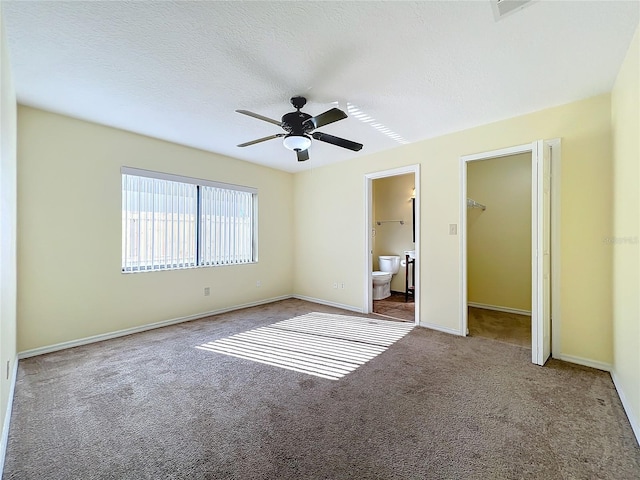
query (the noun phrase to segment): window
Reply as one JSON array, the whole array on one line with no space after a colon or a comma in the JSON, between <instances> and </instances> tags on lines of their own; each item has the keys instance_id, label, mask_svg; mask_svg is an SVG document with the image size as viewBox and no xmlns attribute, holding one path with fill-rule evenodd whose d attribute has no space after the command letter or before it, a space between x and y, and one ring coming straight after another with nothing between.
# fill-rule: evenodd
<instances>
[{"instance_id":1,"label":"window","mask_svg":"<svg viewBox=\"0 0 640 480\"><path fill-rule=\"evenodd\" d=\"M121 171L122 175L122 272L130 272L250 263L256 261L256 240L255 229L257 190L253 188L226 184L124 167Z\"/></svg>"}]
</instances>

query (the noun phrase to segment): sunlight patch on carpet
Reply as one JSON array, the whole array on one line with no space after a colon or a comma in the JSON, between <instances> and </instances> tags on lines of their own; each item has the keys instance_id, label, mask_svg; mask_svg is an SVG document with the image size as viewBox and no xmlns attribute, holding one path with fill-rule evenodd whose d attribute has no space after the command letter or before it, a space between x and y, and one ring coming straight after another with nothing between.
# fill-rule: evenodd
<instances>
[{"instance_id":1,"label":"sunlight patch on carpet","mask_svg":"<svg viewBox=\"0 0 640 480\"><path fill-rule=\"evenodd\" d=\"M414 324L350 316L314 312L203 344L195 347L202 350L233 356L329 379L336 380L341 378L377 356L412 330Z\"/></svg>"}]
</instances>

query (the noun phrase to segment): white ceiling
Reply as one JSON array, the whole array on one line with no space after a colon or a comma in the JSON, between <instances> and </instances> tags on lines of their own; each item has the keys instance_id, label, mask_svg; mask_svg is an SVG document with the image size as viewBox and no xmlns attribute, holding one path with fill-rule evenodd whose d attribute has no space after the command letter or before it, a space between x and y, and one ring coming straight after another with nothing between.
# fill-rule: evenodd
<instances>
[{"instance_id":1,"label":"white ceiling","mask_svg":"<svg viewBox=\"0 0 640 480\"><path fill-rule=\"evenodd\" d=\"M565 103L610 91L639 20L640 3L636 1L536 1L496 22L490 0L426 2L164 2L104 1L68 2L1 1L17 95L20 103L293 172L396 147L400 144L379 131L385 127L411 142ZM243 108L275 119L292 110L289 98L300 93L310 100L303 111L315 115L337 104L346 111L348 101L381 125L376 129L353 116L318 130L365 144L359 153L315 141L310 149L311 161L300 163L277 139L241 149L236 144L280 132L280 127L233 112Z\"/></svg>"}]
</instances>

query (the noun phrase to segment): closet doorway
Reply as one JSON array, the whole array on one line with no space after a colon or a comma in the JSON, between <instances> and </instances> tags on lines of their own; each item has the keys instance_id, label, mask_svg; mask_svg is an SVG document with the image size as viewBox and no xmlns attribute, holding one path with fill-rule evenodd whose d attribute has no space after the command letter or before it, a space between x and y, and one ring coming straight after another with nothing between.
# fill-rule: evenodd
<instances>
[{"instance_id":1,"label":"closet doorway","mask_svg":"<svg viewBox=\"0 0 640 480\"><path fill-rule=\"evenodd\" d=\"M556 341L559 328L559 248L554 248L559 242L559 180L560 140L542 141L474 155L461 157L461 296L462 300L461 331L462 335L475 334L523 345L530 345L532 362L543 366L551 353L551 343Z\"/></svg>"},{"instance_id":2,"label":"closet doorway","mask_svg":"<svg viewBox=\"0 0 640 480\"><path fill-rule=\"evenodd\" d=\"M531 152L475 161L467 163L467 281L468 334L491 339L531 349L531 302L532 298L531 227L532 223L531 188Z\"/></svg>"},{"instance_id":3,"label":"closet doorway","mask_svg":"<svg viewBox=\"0 0 640 480\"><path fill-rule=\"evenodd\" d=\"M419 202L419 165L404 167L365 175L366 209L366 253L365 313L374 313L399 321L408 321L418 324L419 314L419 287L420 283L419 266Z\"/></svg>"}]
</instances>

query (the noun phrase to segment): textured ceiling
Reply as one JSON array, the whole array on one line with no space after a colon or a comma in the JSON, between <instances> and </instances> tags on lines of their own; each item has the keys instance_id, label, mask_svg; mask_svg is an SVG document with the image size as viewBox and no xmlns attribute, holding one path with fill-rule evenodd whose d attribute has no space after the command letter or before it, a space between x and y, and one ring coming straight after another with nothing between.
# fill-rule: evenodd
<instances>
[{"instance_id":1,"label":"textured ceiling","mask_svg":"<svg viewBox=\"0 0 640 480\"><path fill-rule=\"evenodd\" d=\"M159 2L107 1L75 2L1 1L17 94L20 103L293 172L397 147L391 133L411 142L569 102L610 91L639 20L640 4L636 1L558 2L540 0L496 22L489 0L466 2ZM335 106L355 108L375 121L363 122L356 115L318 130L365 144L359 153L315 141L310 149L311 160L300 164L278 139L244 148L235 145L282 131L277 126L235 113L235 109L246 109L277 119L292 109L288 98L300 93L310 100L303 111L314 115Z\"/></svg>"}]
</instances>

